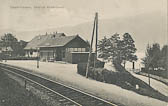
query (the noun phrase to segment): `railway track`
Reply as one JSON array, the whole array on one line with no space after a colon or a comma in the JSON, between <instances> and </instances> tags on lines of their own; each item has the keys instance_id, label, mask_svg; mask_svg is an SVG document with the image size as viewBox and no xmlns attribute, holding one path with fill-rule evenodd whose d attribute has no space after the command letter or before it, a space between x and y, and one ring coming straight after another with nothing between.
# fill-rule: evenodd
<instances>
[{"instance_id":1,"label":"railway track","mask_svg":"<svg viewBox=\"0 0 168 106\"><path fill-rule=\"evenodd\" d=\"M26 69L22 69L17 67L12 66L3 64L0 63L0 68L1 70L11 72L20 76L27 80L28 80L42 87L42 89L48 90L48 91L51 95L53 97L59 101L65 106L117 106L117 105L107 101L95 96L89 94L73 88L65 85L58 82L56 82L38 75L36 75L30 72L26 71Z\"/></svg>"}]
</instances>

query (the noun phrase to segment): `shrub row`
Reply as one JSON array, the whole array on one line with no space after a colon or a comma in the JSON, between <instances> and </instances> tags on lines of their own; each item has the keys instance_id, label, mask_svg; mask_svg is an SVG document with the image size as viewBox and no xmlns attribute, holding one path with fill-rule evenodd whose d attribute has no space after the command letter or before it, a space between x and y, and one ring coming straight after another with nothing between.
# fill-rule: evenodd
<instances>
[{"instance_id":1,"label":"shrub row","mask_svg":"<svg viewBox=\"0 0 168 106\"><path fill-rule=\"evenodd\" d=\"M105 62L103 62L99 60L97 60L95 66L97 68L104 68ZM90 64L91 68L92 67L94 66L94 62L93 60Z\"/></svg>"},{"instance_id":2,"label":"shrub row","mask_svg":"<svg viewBox=\"0 0 168 106\"><path fill-rule=\"evenodd\" d=\"M1 59L6 60L4 59L11 60L37 60L37 57L8 57L6 58L4 57Z\"/></svg>"},{"instance_id":3,"label":"shrub row","mask_svg":"<svg viewBox=\"0 0 168 106\"><path fill-rule=\"evenodd\" d=\"M78 63L77 67L78 73L84 76L86 75L86 71L87 63ZM104 68L104 66L105 62L97 61L95 65L97 68ZM91 62L89 68L90 71L91 69L90 68L94 66L94 62Z\"/></svg>"},{"instance_id":4,"label":"shrub row","mask_svg":"<svg viewBox=\"0 0 168 106\"><path fill-rule=\"evenodd\" d=\"M158 71L150 70L150 71L143 69L141 69L142 72L146 73L150 72L148 73L159 76L164 78L168 78L168 70L156 70Z\"/></svg>"},{"instance_id":5,"label":"shrub row","mask_svg":"<svg viewBox=\"0 0 168 106\"><path fill-rule=\"evenodd\" d=\"M88 75L90 78L100 81L104 81L108 83L114 83L123 81L127 80L131 80L130 74L129 73L125 71L126 72L116 72L110 71L101 67L97 68L93 68L91 65L89 68ZM79 63L77 66L77 72L82 75L85 76L86 74L86 68L87 64L85 63Z\"/></svg>"},{"instance_id":6,"label":"shrub row","mask_svg":"<svg viewBox=\"0 0 168 106\"><path fill-rule=\"evenodd\" d=\"M129 89L134 88L135 88L136 84L137 84L144 88L148 87L148 85L144 83L140 80L131 75L130 73L126 71L122 71L116 72L110 71L104 68L97 68L89 67L88 76L89 77L98 81L104 82L117 85L122 86L124 89L125 85L127 88L130 87ZM86 74L86 68L87 64L85 63L79 63L77 66L77 72L81 75L85 76ZM120 67L122 67L121 65Z\"/></svg>"}]
</instances>

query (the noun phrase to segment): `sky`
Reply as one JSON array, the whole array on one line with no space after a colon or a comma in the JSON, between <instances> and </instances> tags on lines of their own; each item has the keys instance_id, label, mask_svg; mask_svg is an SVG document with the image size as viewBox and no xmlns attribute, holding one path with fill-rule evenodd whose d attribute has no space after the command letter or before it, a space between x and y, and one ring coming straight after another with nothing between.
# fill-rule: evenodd
<instances>
[{"instance_id":1,"label":"sky","mask_svg":"<svg viewBox=\"0 0 168 106\"><path fill-rule=\"evenodd\" d=\"M110 19L118 17L127 17L136 15L144 13L150 13L158 11L165 16L166 16L167 12L167 0L0 0L0 31L3 30L25 31L30 31L46 29L51 28L55 28L65 26L73 26L82 23L90 21L92 21L94 16L95 12L99 12L99 19Z\"/></svg>"},{"instance_id":2,"label":"sky","mask_svg":"<svg viewBox=\"0 0 168 106\"><path fill-rule=\"evenodd\" d=\"M0 0L0 34L4 33L4 31L11 32L37 31L40 30L52 28L56 28L66 26L74 26L83 23L93 21L94 16L96 11L99 13L99 19L114 19L122 17L126 17L137 16L140 14L145 14L156 13L160 12L161 17L167 17L167 0ZM143 57L145 53L141 53L136 55ZM18 37L23 38L24 35L17 35ZM26 38L22 40L31 40L29 39L25 39L29 37L24 37ZM34 36L36 35L32 35L32 39ZM167 40L168 42L168 38L167 36ZM142 43L143 45L143 40Z\"/></svg>"}]
</instances>

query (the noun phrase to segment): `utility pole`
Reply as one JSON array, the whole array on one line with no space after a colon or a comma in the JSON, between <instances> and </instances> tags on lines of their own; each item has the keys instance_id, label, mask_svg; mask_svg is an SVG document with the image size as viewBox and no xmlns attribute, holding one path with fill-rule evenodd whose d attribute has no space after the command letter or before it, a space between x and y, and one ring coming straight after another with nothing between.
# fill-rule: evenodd
<instances>
[{"instance_id":1,"label":"utility pole","mask_svg":"<svg viewBox=\"0 0 168 106\"><path fill-rule=\"evenodd\" d=\"M150 77L149 68L148 70L148 81L150 87Z\"/></svg>"},{"instance_id":2,"label":"utility pole","mask_svg":"<svg viewBox=\"0 0 168 106\"><path fill-rule=\"evenodd\" d=\"M5 34L5 53L6 51L5 56L5 62L7 62L7 43L8 37L6 33Z\"/></svg>"},{"instance_id":3,"label":"utility pole","mask_svg":"<svg viewBox=\"0 0 168 106\"><path fill-rule=\"evenodd\" d=\"M39 68L39 48L37 48L37 68Z\"/></svg>"},{"instance_id":4,"label":"utility pole","mask_svg":"<svg viewBox=\"0 0 168 106\"><path fill-rule=\"evenodd\" d=\"M93 30L92 35L90 48L89 52L88 61L86 69L86 78L88 78L88 72L90 64L90 60L92 53L92 48L94 36L95 27L96 27L96 31L97 29L96 34L99 34L98 33L98 28L97 30L98 22L97 24L98 20L97 16L98 18L98 13L96 13L93 26ZM97 51L97 43L96 45L96 53ZM96 39L96 44L97 42L97 37ZM96 55L96 60L97 58L97 53ZM95 62L94 65L95 67ZM96 35L96 36L97 36L98 35ZM95 57L94 58L95 60Z\"/></svg>"},{"instance_id":5,"label":"utility pole","mask_svg":"<svg viewBox=\"0 0 168 106\"><path fill-rule=\"evenodd\" d=\"M135 62L133 61L132 63L133 67L132 68L134 72L135 69Z\"/></svg>"},{"instance_id":6,"label":"utility pole","mask_svg":"<svg viewBox=\"0 0 168 106\"><path fill-rule=\"evenodd\" d=\"M96 67L97 57L97 49L98 37L98 14L97 12L95 16L96 17L95 21L96 19L96 39L95 50L94 63L94 67Z\"/></svg>"},{"instance_id":7,"label":"utility pole","mask_svg":"<svg viewBox=\"0 0 168 106\"><path fill-rule=\"evenodd\" d=\"M147 64L148 76L148 83L150 87L150 73L149 70L150 72L149 67L151 65L149 65L151 61L148 57L147 60Z\"/></svg>"}]
</instances>

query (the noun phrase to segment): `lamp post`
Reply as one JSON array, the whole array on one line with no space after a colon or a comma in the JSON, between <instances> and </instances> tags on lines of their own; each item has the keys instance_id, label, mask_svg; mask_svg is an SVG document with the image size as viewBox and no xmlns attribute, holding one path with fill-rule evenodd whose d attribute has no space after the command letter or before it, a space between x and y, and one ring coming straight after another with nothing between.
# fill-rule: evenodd
<instances>
[{"instance_id":1,"label":"lamp post","mask_svg":"<svg viewBox=\"0 0 168 106\"><path fill-rule=\"evenodd\" d=\"M8 36L6 32L5 34L5 53L6 51L5 56L5 62L7 62L7 46L8 42L7 44L8 40Z\"/></svg>"},{"instance_id":2,"label":"lamp post","mask_svg":"<svg viewBox=\"0 0 168 106\"><path fill-rule=\"evenodd\" d=\"M6 45L5 52L6 52L5 55L5 62L7 62L7 47Z\"/></svg>"},{"instance_id":3,"label":"lamp post","mask_svg":"<svg viewBox=\"0 0 168 106\"><path fill-rule=\"evenodd\" d=\"M37 68L39 68L39 48L37 48Z\"/></svg>"}]
</instances>

